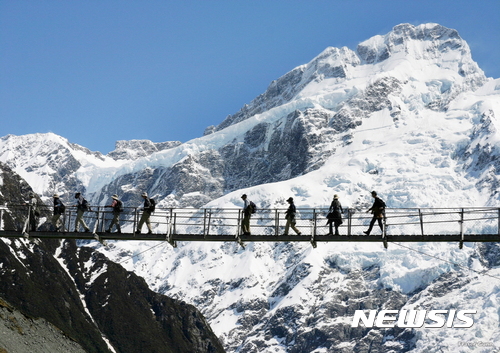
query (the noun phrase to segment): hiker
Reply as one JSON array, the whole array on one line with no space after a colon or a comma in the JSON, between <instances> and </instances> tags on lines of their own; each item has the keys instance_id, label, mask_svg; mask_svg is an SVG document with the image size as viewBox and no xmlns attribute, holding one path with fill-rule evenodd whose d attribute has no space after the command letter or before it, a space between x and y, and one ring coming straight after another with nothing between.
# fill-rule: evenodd
<instances>
[{"instance_id":1,"label":"hiker","mask_svg":"<svg viewBox=\"0 0 500 353\"><path fill-rule=\"evenodd\" d=\"M40 213L39 210L37 200L34 193L33 192L29 192L28 197L29 195L29 200L24 204L29 206L29 215L25 225L25 227L26 231L28 227L28 223L30 231L35 231L37 230Z\"/></svg>"},{"instance_id":2,"label":"hiker","mask_svg":"<svg viewBox=\"0 0 500 353\"><path fill-rule=\"evenodd\" d=\"M373 217L370 223L369 228L368 230L363 232L367 235L369 235L376 221L378 221L379 226L382 232L383 232L383 223L382 221L384 217L385 219L385 209L386 205L384 201L378 197L376 192L372 190L371 195L375 200L371 208L367 211L367 213L371 211L373 215Z\"/></svg>"},{"instance_id":3,"label":"hiker","mask_svg":"<svg viewBox=\"0 0 500 353\"><path fill-rule=\"evenodd\" d=\"M285 217L287 221L286 223L284 235L288 235L288 232L290 227L295 231L297 235L301 235L301 233L295 226L296 223L295 218L296 212L296 208L294 204L293 199L291 196L287 201L289 204L289 206L285 214Z\"/></svg>"},{"instance_id":4,"label":"hiker","mask_svg":"<svg viewBox=\"0 0 500 353\"><path fill-rule=\"evenodd\" d=\"M64 205L60 199L58 194L54 194L53 197L53 206L54 204L53 212L53 216L51 221L52 225L55 229L55 231L60 231L62 223L60 219L61 215L64 214L65 209Z\"/></svg>"},{"instance_id":5,"label":"hiker","mask_svg":"<svg viewBox=\"0 0 500 353\"><path fill-rule=\"evenodd\" d=\"M82 196L80 192L76 192L74 198L78 200L77 201L76 208L77 206L77 215L75 223L75 228L74 232L78 232L79 230L79 224L81 224L85 230L85 232L90 232L90 230L83 218L84 213L89 210L88 203L86 199Z\"/></svg>"},{"instance_id":6,"label":"hiker","mask_svg":"<svg viewBox=\"0 0 500 353\"><path fill-rule=\"evenodd\" d=\"M242 198L244 202L243 211L243 219L241 225L241 230L243 235L251 235L250 228L250 220L252 212L252 208L251 204L252 204L250 200L248 200L247 196L248 195L244 194L240 197Z\"/></svg>"},{"instance_id":7,"label":"hiker","mask_svg":"<svg viewBox=\"0 0 500 353\"><path fill-rule=\"evenodd\" d=\"M113 209L112 211L113 213L113 218L107 230L106 231L107 233L111 233L111 232L113 225L116 225L117 231L117 233L121 234L121 227L119 223L119 218L120 214L123 210L123 204L116 194L115 194L111 196L113 200L111 204L111 205L104 207L109 207Z\"/></svg>"},{"instance_id":8,"label":"hiker","mask_svg":"<svg viewBox=\"0 0 500 353\"><path fill-rule=\"evenodd\" d=\"M148 234L152 234L152 230L150 222L150 218L152 211L152 203L148 196L147 192L143 192L141 196L144 200L144 204L142 208L143 212L138 224L138 229L137 227L136 233L141 233L142 227L145 222L148 229Z\"/></svg>"},{"instance_id":9,"label":"hiker","mask_svg":"<svg viewBox=\"0 0 500 353\"><path fill-rule=\"evenodd\" d=\"M339 231L338 230L339 226L343 223L342 218L343 209L337 195L335 194L333 198L333 200L330 206L328 216L327 214L327 219L328 219L327 223L329 226L329 231L328 235L333 235L332 223L335 227L335 235L339 235Z\"/></svg>"}]
</instances>

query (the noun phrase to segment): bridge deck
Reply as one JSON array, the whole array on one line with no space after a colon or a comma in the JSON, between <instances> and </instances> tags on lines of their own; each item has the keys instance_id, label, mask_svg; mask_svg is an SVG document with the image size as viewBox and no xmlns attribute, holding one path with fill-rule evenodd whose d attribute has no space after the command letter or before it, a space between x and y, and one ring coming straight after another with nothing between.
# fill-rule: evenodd
<instances>
[{"instance_id":1,"label":"bridge deck","mask_svg":"<svg viewBox=\"0 0 500 353\"><path fill-rule=\"evenodd\" d=\"M382 242L386 248L388 242L458 242L461 248L464 242L500 242L500 234L472 234L462 235L458 234L400 235L385 235L381 234L361 235L322 235L316 236L301 234L303 235L212 235L190 234L161 234L157 233L149 234L120 233L64 232L30 232L29 234L13 231L0 231L0 237L15 238L56 239L64 239L97 240L102 242L122 240L129 241L167 241L176 246L177 241L194 242L237 242L243 245L247 242L311 242L315 248L316 243L325 242Z\"/></svg>"}]
</instances>

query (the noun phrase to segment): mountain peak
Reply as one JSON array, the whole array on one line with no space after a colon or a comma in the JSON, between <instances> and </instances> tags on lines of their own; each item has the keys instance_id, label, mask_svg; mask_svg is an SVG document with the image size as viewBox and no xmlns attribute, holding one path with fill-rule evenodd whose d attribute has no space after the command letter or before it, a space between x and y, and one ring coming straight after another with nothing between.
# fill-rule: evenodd
<instances>
[{"instance_id":1,"label":"mountain peak","mask_svg":"<svg viewBox=\"0 0 500 353\"><path fill-rule=\"evenodd\" d=\"M395 26L389 34L375 36L359 44L357 48L357 53L364 63L371 64L383 61L399 52L405 55L411 55L418 59L429 59L440 57L445 53L452 51L458 51L460 55L470 56L470 51L466 42L461 38L456 30L447 28L438 24L432 23L423 24L416 26L406 23Z\"/></svg>"},{"instance_id":2,"label":"mountain peak","mask_svg":"<svg viewBox=\"0 0 500 353\"><path fill-rule=\"evenodd\" d=\"M333 47L328 47L307 64L301 65L293 69L276 80L272 81L266 91L233 115L229 115L218 127L208 129L206 134L220 130L289 102L300 96L304 89L312 82L320 82L331 78L338 83L351 79L352 69L363 65L375 65L382 62L390 63L393 58L392 64L382 69L389 72L403 62L420 61L419 70L425 73L428 69L428 64L437 66L455 73L465 79L469 90L474 90L485 82L484 73L472 59L469 47L456 30L445 27L435 23L429 23L416 26L406 23L393 27L392 31L384 35L377 35L359 44L356 52L346 47L339 48ZM400 70L407 76L410 71L407 65ZM380 72L380 69L373 69L372 73Z\"/></svg>"}]
</instances>

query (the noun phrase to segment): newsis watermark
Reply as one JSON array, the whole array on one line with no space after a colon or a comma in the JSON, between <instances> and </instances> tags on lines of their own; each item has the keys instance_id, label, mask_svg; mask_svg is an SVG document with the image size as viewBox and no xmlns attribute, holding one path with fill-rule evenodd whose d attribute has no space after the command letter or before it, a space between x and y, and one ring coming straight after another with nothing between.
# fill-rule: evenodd
<instances>
[{"instance_id":1,"label":"newsis watermark","mask_svg":"<svg viewBox=\"0 0 500 353\"><path fill-rule=\"evenodd\" d=\"M351 327L359 327L361 322L365 327L388 328L392 328L396 326L400 328L441 328L445 326L448 328L471 328L474 324L473 315L477 313L477 310L406 310L371 310L367 311L363 310L355 310Z\"/></svg>"}]
</instances>

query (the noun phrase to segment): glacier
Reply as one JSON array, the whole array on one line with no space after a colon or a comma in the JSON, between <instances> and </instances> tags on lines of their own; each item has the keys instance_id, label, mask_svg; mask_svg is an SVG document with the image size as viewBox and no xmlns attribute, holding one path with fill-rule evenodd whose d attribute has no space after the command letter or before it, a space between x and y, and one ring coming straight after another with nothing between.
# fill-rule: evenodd
<instances>
[{"instance_id":1,"label":"glacier","mask_svg":"<svg viewBox=\"0 0 500 353\"><path fill-rule=\"evenodd\" d=\"M37 192L47 199L55 192L69 196L75 190L84 190L95 204L103 205L111 194L118 193L128 204L140 205L140 192L146 190L164 207L240 208L242 192L260 207L286 208L286 198L293 196L297 207L327 207L337 193L343 206L366 210L371 204L370 191L376 190L389 207L444 207L499 206L500 79L487 78L474 61L468 46L455 30L431 23L417 26L401 23L388 34L376 36L359 44L356 50L329 47L308 63L300 66L272 82L264 93L216 126L208 127L203 136L181 144L174 141L157 146L147 141L120 142L108 156L90 151L51 133L0 138L0 159L28 181ZM315 250L308 244L280 243L251 243L244 249L237 244L180 243L176 249L167 244L120 241L104 247L98 243L90 244L111 259L144 278L153 290L198 306L229 352L360 352L372 349L383 352L469 352L466 342L500 343L499 316L500 279L497 244L465 243L463 249L447 243L390 244L386 251L381 244L321 243ZM349 326L355 309L474 309L479 311L472 329L354 329Z\"/></svg>"}]
</instances>

